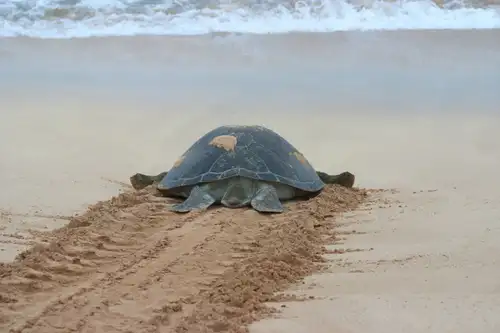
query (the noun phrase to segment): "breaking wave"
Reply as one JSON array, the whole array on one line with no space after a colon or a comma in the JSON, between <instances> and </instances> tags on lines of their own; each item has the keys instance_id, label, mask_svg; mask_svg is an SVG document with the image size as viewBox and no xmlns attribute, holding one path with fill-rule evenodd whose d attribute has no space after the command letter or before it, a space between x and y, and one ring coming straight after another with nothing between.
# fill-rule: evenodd
<instances>
[{"instance_id":1,"label":"breaking wave","mask_svg":"<svg viewBox=\"0 0 500 333\"><path fill-rule=\"evenodd\" d=\"M435 2L427 0L408 1L338 0L140 0L0 0L0 37L25 36L44 38L60 38L104 36L159 35L197 35L217 32L262 34L296 32L325 32L359 30L441 29L485 29L500 28L500 7L475 1L454 1Z\"/></svg>"}]
</instances>

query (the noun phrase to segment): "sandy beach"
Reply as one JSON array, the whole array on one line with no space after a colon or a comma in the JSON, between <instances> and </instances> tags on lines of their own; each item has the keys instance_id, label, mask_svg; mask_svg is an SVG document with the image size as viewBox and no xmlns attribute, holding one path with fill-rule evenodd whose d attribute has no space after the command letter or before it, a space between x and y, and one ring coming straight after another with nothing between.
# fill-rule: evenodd
<instances>
[{"instance_id":1,"label":"sandy beach","mask_svg":"<svg viewBox=\"0 0 500 333\"><path fill-rule=\"evenodd\" d=\"M251 333L338 332L497 332L500 328L499 236L500 207L496 174L500 168L500 62L499 31L363 32L259 36L153 37L96 38L75 40L0 39L0 183L0 262L0 332L241 332L247 327ZM178 216L165 210L170 200L154 197L149 189L136 193L128 187L128 177L137 172L154 174L166 170L200 135L221 124L259 124L277 131L303 152L316 168L333 174L348 170L356 175L355 190L330 188L310 202L288 203L286 214L269 218L248 210L218 209ZM327 268L318 273L317 255L327 258ZM262 303L280 311L264 317ZM297 296L295 300L268 296L276 292ZM286 275L276 279L276 275L286 267ZM236 299L245 304L237 311ZM308 250L298 255L297 248Z\"/></svg>"}]
</instances>

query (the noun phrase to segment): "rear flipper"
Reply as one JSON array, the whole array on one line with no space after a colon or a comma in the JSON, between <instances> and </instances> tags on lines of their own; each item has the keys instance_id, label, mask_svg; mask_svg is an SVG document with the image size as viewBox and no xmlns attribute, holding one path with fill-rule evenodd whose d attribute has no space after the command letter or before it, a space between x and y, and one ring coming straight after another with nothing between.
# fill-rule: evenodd
<instances>
[{"instance_id":1,"label":"rear flipper","mask_svg":"<svg viewBox=\"0 0 500 333\"><path fill-rule=\"evenodd\" d=\"M281 203L275 188L271 185L267 184L262 184L255 196L251 201L251 206L257 211L264 213L280 213L284 211L284 208Z\"/></svg>"},{"instance_id":2,"label":"rear flipper","mask_svg":"<svg viewBox=\"0 0 500 333\"><path fill-rule=\"evenodd\" d=\"M183 202L179 204L171 205L170 210L175 212L184 213L197 209L205 209L212 205L216 200L209 194L200 186L196 186L192 188L192 189L188 198Z\"/></svg>"}]
</instances>

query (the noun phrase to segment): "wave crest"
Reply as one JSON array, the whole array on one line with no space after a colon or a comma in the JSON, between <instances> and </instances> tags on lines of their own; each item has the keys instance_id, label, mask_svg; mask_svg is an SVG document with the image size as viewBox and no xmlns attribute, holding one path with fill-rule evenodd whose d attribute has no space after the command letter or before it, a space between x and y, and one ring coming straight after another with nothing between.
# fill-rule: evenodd
<instances>
[{"instance_id":1,"label":"wave crest","mask_svg":"<svg viewBox=\"0 0 500 333\"><path fill-rule=\"evenodd\" d=\"M283 33L296 31L313 32L322 32L356 30L440 29L483 29L500 28L500 7L475 1L454 1L436 2L427 0L409 1L382 1L360 0L343 1L327 0L252 0L226 1L206 0L198 1L188 0L0 0L0 35L62 38L119 35L184 35L203 34L217 32L262 33Z\"/></svg>"}]
</instances>

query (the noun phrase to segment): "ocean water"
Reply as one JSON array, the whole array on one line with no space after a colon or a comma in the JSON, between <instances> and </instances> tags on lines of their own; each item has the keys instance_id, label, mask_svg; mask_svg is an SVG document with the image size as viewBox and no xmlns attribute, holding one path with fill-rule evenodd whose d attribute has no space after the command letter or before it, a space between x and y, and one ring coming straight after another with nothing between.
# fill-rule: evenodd
<instances>
[{"instance_id":1,"label":"ocean water","mask_svg":"<svg viewBox=\"0 0 500 333\"><path fill-rule=\"evenodd\" d=\"M0 0L0 100L18 103L20 94L30 100L70 98L83 101L102 99L130 103L134 100L149 105L176 105L180 108L274 109L287 110L323 109L332 112L336 110L393 110L397 112L447 112L487 110L498 114L500 98L500 8L493 3L482 3L477 0L452 1L437 3L428 0L388 2L364 0L218 0L179 0L175 2L163 0Z\"/></svg>"},{"instance_id":2,"label":"ocean water","mask_svg":"<svg viewBox=\"0 0 500 333\"><path fill-rule=\"evenodd\" d=\"M441 29L485 29L500 28L500 0L408 0L390 1L368 0L155 0L0 0L0 36L7 37L26 36L40 38L62 38L104 36L163 35L200 35L217 32L262 34L297 32L327 32L361 30Z\"/></svg>"}]
</instances>

